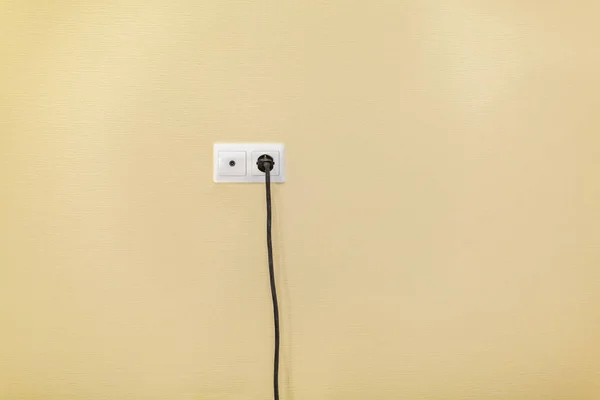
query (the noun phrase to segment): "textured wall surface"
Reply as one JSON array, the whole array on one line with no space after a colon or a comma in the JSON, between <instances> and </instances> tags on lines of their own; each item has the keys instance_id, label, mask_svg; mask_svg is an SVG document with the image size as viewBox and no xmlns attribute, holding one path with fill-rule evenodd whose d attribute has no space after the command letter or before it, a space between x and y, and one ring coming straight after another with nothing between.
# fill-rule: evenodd
<instances>
[{"instance_id":1,"label":"textured wall surface","mask_svg":"<svg viewBox=\"0 0 600 400\"><path fill-rule=\"evenodd\" d=\"M288 183L275 188L276 254L283 315L283 400L425 399L432 400L597 400L600 396L600 93L599 1L475 0L282 1L278 0L136 0L80 1L3 0L0 9L0 400L268 400L271 392L272 323L264 241L264 198L260 185L214 185L210 176L213 141L283 141L288 151Z\"/></svg>"}]
</instances>

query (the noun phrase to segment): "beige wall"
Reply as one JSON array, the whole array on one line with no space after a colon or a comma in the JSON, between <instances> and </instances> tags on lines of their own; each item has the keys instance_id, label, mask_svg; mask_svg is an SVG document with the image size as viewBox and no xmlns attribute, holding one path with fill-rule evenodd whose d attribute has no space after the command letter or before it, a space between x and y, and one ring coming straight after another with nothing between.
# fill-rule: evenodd
<instances>
[{"instance_id":1,"label":"beige wall","mask_svg":"<svg viewBox=\"0 0 600 400\"><path fill-rule=\"evenodd\" d=\"M263 187L211 183L211 148L213 141L283 141L288 149L288 182L276 188L276 252L283 311L283 400L356 399L515 399L600 399L600 113L598 1L476 0L337 1L226 0L4 1L0 4L0 159L2 227L0 241L0 399L269 400L272 332L264 242Z\"/></svg>"}]
</instances>

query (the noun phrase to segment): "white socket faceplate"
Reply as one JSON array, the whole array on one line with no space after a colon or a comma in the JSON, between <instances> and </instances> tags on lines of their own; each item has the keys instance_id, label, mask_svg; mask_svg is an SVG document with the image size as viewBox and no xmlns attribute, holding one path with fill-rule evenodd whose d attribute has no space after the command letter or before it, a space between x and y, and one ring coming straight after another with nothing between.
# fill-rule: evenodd
<instances>
[{"instance_id":1,"label":"white socket faceplate","mask_svg":"<svg viewBox=\"0 0 600 400\"><path fill-rule=\"evenodd\" d=\"M215 143L213 157L213 180L217 183L227 182L248 183L261 183L265 181L265 174L257 169L257 159L263 154L267 154L273 157L275 165L271 173L271 181L275 183L280 183L285 181L285 158L284 145L280 143Z\"/></svg>"}]
</instances>

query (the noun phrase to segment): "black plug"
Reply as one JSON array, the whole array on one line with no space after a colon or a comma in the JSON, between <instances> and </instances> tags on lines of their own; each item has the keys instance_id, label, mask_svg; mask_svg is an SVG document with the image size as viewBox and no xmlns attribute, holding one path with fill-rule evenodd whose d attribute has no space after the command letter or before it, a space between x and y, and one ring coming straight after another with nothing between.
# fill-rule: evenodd
<instances>
[{"instance_id":1,"label":"black plug","mask_svg":"<svg viewBox=\"0 0 600 400\"><path fill-rule=\"evenodd\" d=\"M261 172L266 173L266 165L268 165L269 171L272 171L274 167L274 158L267 154L263 154L258 158L257 163L258 168Z\"/></svg>"}]
</instances>

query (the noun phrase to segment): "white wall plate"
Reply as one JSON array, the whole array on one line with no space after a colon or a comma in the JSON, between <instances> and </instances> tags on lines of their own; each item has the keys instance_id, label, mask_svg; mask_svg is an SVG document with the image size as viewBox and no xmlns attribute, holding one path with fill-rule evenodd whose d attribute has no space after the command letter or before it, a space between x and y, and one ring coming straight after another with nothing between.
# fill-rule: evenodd
<instances>
[{"instance_id":1,"label":"white wall plate","mask_svg":"<svg viewBox=\"0 0 600 400\"><path fill-rule=\"evenodd\" d=\"M215 143L213 154L213 178L214 182L219 183L227 182L234 183L263 183L265 180L265 174L257 169L257 159L263 154L267 154L273 157L275 166L271 172L271 181L275 183L281 183L285 181L285 156L284 145L280 143Z\"/></svg>"}]
</instances>

